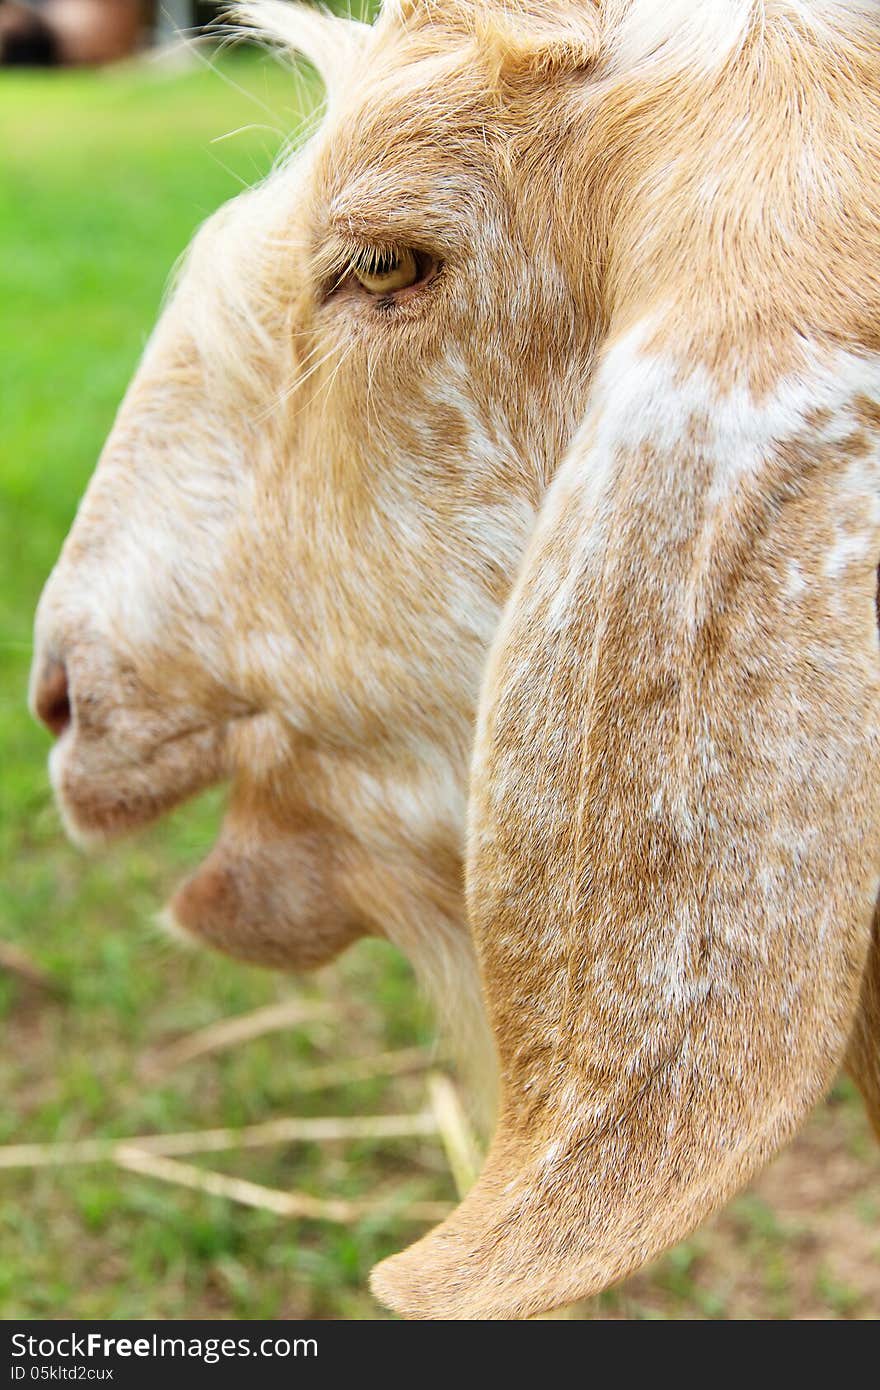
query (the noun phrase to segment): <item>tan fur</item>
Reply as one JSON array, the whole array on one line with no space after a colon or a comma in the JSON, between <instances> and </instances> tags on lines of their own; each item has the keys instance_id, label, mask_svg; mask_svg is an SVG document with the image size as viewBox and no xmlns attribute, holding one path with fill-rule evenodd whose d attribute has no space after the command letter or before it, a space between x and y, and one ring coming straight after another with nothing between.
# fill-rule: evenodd
<instances>
[{"instance_id":1,"label":"tan fur","mask_svg":"<svg viewBox=\"0 0 880 1390\"><path fill-rule=\"evenodd\" d=\"M171 905L179 927L234 954L289 968L317 964L366 931L385 934L411 955L439 998L478 1024L475 948L500 1064L500 1120L480 1182L446 1224L375 1272L378 1296L406 1316L519 1317L595 1292L689 1232L791 1135L846 1059L877 1119L880 1012L873 916L880 878L880 665L874 604L880 551L880 21L861 0L674 0L393 2L371 34L356 33L346 73L329 61L334 23L308 14L303 40L333 88L327 120L309 145L202 231L126 401L40 609L34 687L57 658L69 668L74 724L53 753L53 779L73 833L98 838L132 827L211 779L233 780L231 807L217 847ZM425 251L441 270L391 303L368 298L346 269L362 247ZM295 44L297 7L249 5Z\"/></svg>"},{"instance_id":2,"label":"tan fur","mask_svg":"<svg viewBox=\"0 0 880 1390\"><path fill-rule=\"evenodd\" d=\"M880 917L875 916L873 938L867 966L862 980L862 996L846 1060L847 1068L861 1090L875 1132L880 1140L880 1027Z\"/></svg>"}]
</instances>

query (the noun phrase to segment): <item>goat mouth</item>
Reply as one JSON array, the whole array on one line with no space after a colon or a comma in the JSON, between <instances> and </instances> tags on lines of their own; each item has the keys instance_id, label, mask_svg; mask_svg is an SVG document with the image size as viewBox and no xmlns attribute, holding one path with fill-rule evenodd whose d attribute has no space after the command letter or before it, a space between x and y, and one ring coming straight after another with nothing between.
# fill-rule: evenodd
<instances>
[{"instance_id":1,"label":"goat mouth","mask_svg":"<svg viewBox=\"0 0 880 1390\"><path fill-rule=\"evenodd\" d=\"M50 781L67 835L83 848L92 848L121 837L155 821L192 796L224 779L228 775L227 754L229 723L196 723L169 729L147 742L138 739L129 751L120 750L120 738L82 732L74 722L57 742L49 758Z\"/></svg>"}]
</instances>

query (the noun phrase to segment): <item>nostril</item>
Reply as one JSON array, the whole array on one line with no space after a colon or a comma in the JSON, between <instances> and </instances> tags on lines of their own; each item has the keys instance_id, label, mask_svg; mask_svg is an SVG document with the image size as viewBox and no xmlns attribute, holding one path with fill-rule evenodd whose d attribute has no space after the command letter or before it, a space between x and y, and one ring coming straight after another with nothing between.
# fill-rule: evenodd
<instances>
[{"instance_id":1,"label":"nostril","mask_svg":"<svg viewBox=\"0 0 880 1390\"><path fill-rule=\"evenodd\" d=\"M55 737L60 737L71 723L71 708L67 673L63 663L55 662L44 673L36 694L34 707L37 715Z\"/></svg>"}]
</instances>

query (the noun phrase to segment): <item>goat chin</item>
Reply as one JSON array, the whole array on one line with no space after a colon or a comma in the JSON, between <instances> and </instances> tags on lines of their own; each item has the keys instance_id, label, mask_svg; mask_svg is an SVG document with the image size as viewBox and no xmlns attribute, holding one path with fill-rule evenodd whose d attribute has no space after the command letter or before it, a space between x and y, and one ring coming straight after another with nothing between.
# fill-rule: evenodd
<instances>
[{"instance_id":1,"label":"goat chin","mask_svg":"<svg viewBox=\"0 0 880 1390\"><path fill-rule=\"evenodd\" d=\"M245 962L292 972L319 969L363 936L376 934L347 891L347 882L339 852L324 826L289 834L267 817L239 816L233 808L225 821L214 849L169 902L159 921L172 937L190 944L206 945ZM382 934L407 957L436 1014L445 1049L451 1051L467 1083L468 1106L479 1130L487 1134L493 1121L497 1089L497 1062L472 943L464 920L441 917L426 908L422 920L390 918Z\"/></svg>"},{"instance_id":2,"label":"goat chin","mask_svg":"<svg viewBox=\"0 0 880 1390\"><path fill-rule=\"evenodd\" d=\"M263 834L260 826L227 820L214 850L172 898L168 911L181 932L242 961L285 970L310 970L325 964L366 932L352 911L348 914L334 891L332 861L322 837L308 834Z\"/></svg>"}]
</instances>

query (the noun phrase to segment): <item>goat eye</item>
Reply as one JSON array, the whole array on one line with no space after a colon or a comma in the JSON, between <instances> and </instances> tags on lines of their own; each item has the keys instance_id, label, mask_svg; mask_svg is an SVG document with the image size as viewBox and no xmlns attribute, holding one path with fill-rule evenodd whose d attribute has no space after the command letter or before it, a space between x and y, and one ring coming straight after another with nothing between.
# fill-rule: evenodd
<instances>
[{"instance_id":1,"label":"goat eye","mask_svg":"<svg viewBox=\"0 0 880 1390\"><path fill-rule=\"evenodd\" d=\"M412 287L422 276L418 256L411 250L403 249L392 251L369 251L357 259L352 266L352 273L363 289L372 295L380 296Z\"/></svg>"}]
</instances>

